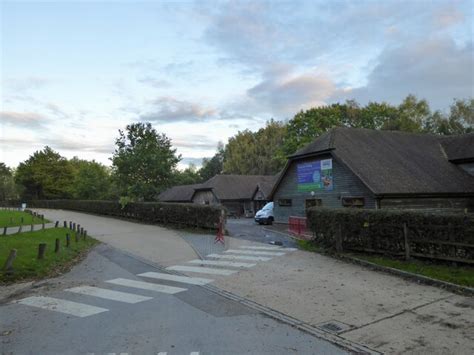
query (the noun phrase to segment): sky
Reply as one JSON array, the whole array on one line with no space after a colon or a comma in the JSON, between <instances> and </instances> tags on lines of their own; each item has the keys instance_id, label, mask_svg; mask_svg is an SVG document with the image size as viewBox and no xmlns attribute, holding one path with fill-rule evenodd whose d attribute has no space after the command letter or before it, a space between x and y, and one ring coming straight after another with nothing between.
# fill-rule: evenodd
<instances>
[{"instance_id":1,"label":"sky","mask_svg":"<svg viewBox=\"0 0 474 355\"><path fill-rule=\"evenodd\" d=\"M1 22L0 89L0 161L13 168L46 145L68 158L77 157L109 164L118 130L133 122L151 122L156 130L167 135L182 158L180 169L192 163L199 166L203 157L212 157L219 141L226 143L228 138L245 129L258 130L270 119L289 120L300 110L352 99L364 104L370 101L384 101L398 105L409 93L427 99L433 109L447 111L454 98L474 98L474 25L472 1L413 0L409 1L318 1L314 0L268 1L55 1L0 1Z\"/></svg>"}]
</instances>

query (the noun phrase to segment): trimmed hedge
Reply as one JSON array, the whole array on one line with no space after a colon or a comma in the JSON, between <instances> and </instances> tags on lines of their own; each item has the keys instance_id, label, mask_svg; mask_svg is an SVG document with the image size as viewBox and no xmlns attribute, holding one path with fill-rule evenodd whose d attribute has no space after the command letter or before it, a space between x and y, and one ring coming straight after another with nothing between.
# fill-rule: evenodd
<instances>
[{"instance_id":1,"label":"trimmed hedge","mask_svg":"<svg viewBox=\"0 0 474 355\"><path fill-rule=\"evenodd\" d=\"M474 262L474 219L470 216L462 214L446 213L431 213L408 210L380 210L358 209L330 209L315 207L307 210L307 219L308 229L312 231L315 241L324 247L331 248L335 247L337 242L341 243L344 250L383 253L395 255L406 255L404 225L406 225L407 237L410 255L414 256L465 262Z\"/></svg>"},{"instance_id":2,"label":"trimmed hedge","mask_svg":"<svg viewBox=\"0 0 474 355\"><path fill-rule=\"evenodd\" d=\"M113 201L68 200L38 200L27 202L27 207L34 208L62 209L110 216L130 219L153 224L170 224L181 227L187 227L211 229L217 229L222 208L216 206L192 204L151 202L128 203L123 209L119 202ZM7 205L18 207L21 203L15 201Z\"/></svg>"}]
</instances>

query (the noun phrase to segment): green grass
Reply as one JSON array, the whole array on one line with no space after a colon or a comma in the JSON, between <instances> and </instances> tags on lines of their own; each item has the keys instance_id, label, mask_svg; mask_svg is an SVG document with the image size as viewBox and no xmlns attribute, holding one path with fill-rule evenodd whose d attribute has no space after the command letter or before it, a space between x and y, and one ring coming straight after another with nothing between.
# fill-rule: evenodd
<instances>
[{"instance_id":1,"label":"green grass","mask_svg":"<svg viewBox=\"0 0 474 355\"><path fill-rule=\"evenodd\" d=\"M452 266L447 264L437 263L436 264L428 261L420 260L405 261L384 256L361 254L350 254L359 259L365 260L373 263L379 265L405 271L412 273L429 277L435 279L444 281L463 286L474 287L474 267L470 266Z\"/></svg>"},{"instance_id":2,"label":"green grass","mask_svg":"<svg viewBox=\"0 0 474 355\"><path fill-rule=\"evenodd\" d=\"M436 263L425 260L416 260L406 261L385 256L356 253L351 253L346 255L371 262L378 265L392 268L428 277L439 280L444 281L463 286L474 287L474 267L466 265L459 266L454 266L447 263L440 262ZM326 254L326 250L323 248L310 241L299 240L298 244L301 249L308 251Z\"/></svg>"},{"instance_id":3,"label":"green grass","mask_svg":"<svg viewBox=\"0 0 474 355\"><path fill-rule=\"evenodd\" d=\"M36 279L54 275L67 269L85 252L98 243L98 242L89 236L85 241L81 239L76 243L73 232L68 229L62 228L52 228L33 232L28 232L0 237L0 282L7 283L27 279ZM11 249L17 249L17 256L13 264L13 273L5 273L4 266ZM47 243L45 258L42 260L37 260L38 246L39 243ZM57 255L54 251L56 238L60 238L61 248ZM66 232L71 235L70 247L66 249Z\"/></svg>"},{"instance_id":4,"label":"green grass","mask_svg":"<svg viewBox=\"0 0 474 355\"><path fill-rule=\"evenodd\" d=\"M32 216L28 213L19 211L0 210L0 228L6 227L10 227L24 225L38 224L42 223L41 218ZM47 223L50 221L45 218L44 222ZM23 223L21 222L23 217Z\"/></svg>"}]
</instances>

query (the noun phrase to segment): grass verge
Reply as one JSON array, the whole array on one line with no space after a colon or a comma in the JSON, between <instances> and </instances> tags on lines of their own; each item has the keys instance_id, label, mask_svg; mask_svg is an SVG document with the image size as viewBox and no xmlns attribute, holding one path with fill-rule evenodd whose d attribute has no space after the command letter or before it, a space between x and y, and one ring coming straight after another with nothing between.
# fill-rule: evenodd
<instances>
[{"instance_id":1,"label":"grass verge","mask_svg":"<svg viewBox=\"0 0 474 355\"><path fill-rule=\"evenodd\" d=\"M0 283L10 283L27 279L37 279L55 275L67 270L73 265L91 248L99 242L88 236L84 241L81 237L76 243L74 235L69 229L61 228L52 228L33 232L28 232L0 237ZM4 265L12 248L17 250L17 256L13 264L13 272L7 273L4 269ZM44 260L38 260L37 257L39 243L45 243L47 244ZM56 238L60 238L60 252L55 254L55 242ZM66 247L66 232L71 235L69 248Z\"/></svg>"},{"instance_id":2,"label":"grass verge","mask_svg":"<svg viewBox=\"0 0 474 355\"><path fill-rule=\"evenodd\" d=\"M468 265L456 266L446 263L434 263L430 261L414 259L409 261L393 258L388 256L364 254L358 253L346 253L345 255L370 262L374 264L404 271L438 280L449 282L461 286L474 287L474 267ZM325 249L310 241L299 240L298 244L302 250L327 254Z\"/></svg>"},{"instance_id":3,"label":"grass verge","mask_svg":"<svg viewBox=\"0 0 474 355\"><path fill-rule=\"evenodd\" d=\"M20 211L0 210L0 228L18 226L22 225L41 224L42 222L41 218L37 217L25 212ZM45 218L44 222L46 223L51 222Z\"/></svg>"}]
</instances>

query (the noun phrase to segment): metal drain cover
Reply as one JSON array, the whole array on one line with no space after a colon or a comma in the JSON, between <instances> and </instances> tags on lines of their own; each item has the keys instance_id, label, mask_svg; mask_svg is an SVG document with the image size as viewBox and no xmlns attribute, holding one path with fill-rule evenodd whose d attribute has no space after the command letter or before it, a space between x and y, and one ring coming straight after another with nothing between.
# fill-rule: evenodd
<instances>
[{"instance_id":1,"label":"metal drain cover","mask_svg":"<svg viewBox=\"0 0 474 355\"><path fill-rule=\"evenodd\" d=\"M317 325L316 327L320 329L334 334L338 334L352 328L353 327L349 325L338 321L332 320L330 321L324 322Z\"/></svg>"}]
</instances>

